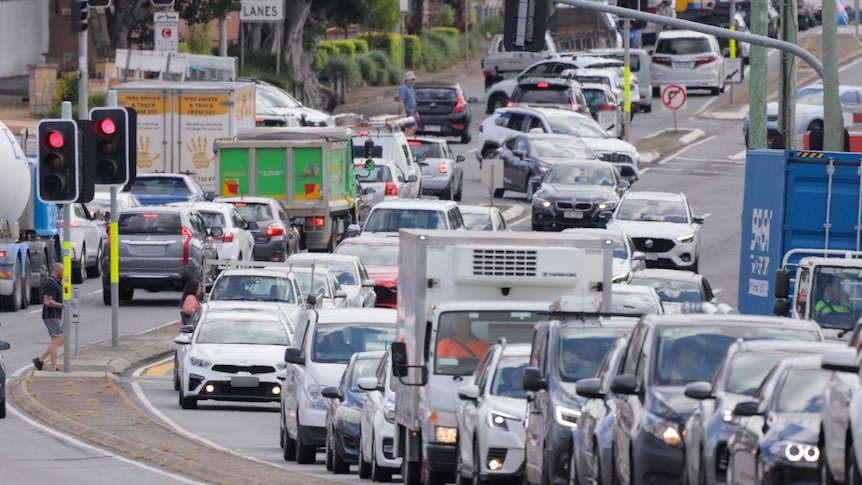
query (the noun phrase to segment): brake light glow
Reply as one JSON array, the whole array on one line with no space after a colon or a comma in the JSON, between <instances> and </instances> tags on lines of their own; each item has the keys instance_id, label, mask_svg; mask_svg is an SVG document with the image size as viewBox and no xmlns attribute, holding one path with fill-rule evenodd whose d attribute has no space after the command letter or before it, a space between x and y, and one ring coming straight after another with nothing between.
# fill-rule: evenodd
<instances>
[{"instance_id":1,"label":"brake light glow","mask_svg":"<svg viewBox=\"0 0 862 485\"><path fill-rule=\"evenodd\" d=\"M6 255L6 251L0 251L0 259L5 259Z\"/></svg>"},{"instance_id":2,"label":"brake light glow","mask_svg":"<svg viewBox=\"0 0 862 485\"><path fill-rule=\"evenodd\" d=\"M77 227L78 225L78 221L76 220L72 220L70 224L70 227ZM59 227L62 228L64 227L64 223L65 222L61 221Z\"/></svg>"},{"instance_id":3,"label":"brake light glow","mask_svg":"<svg viewBox=\"0 0 862 485\"><path fill-rule=\"evenodd\" d=\"M422 142L415 140L408 140L408 145L411 146L421 146L422 144Z\"/></svg>"},{"instance_id":4,"label":"brake light glow","mask_svg":"<svg viewBox=\"0 0 862 485\"><path fill-rule=\"evenodd\" d=\"M514 102L512 101L508 101L506 105L508 107L512 107L514 106Z\"/></svg>"},{"instance_id":5,"label":"brake light glow","mask_svg":"<svg viewBox=\"0 0 862 485\"><path fill-rule=\"evenodd\" d=\"M280 236L284 235L284 228L274 223L270 223L267 227L266 231L266 235L269 237L276 236Z\"/></svg>"},{"instance_id":6,"label":"brake light glow","mask_svg":"<svg viewBox=\"0 0 862 485\"><path fill-rule=\"evenodd\" d=\"M604 111L613 111L614 109L614 105L610 104L604 104L601 110Z\"/></svg>"},{"instance_id":7,"label":"brake light glow","mask_svg":"<svg viewBox=\"0 0 862 485\"><path fill-rule=\"evenodd\" d=\"M147 218L157 218L158 216L158 214L152 213L146 213L142 215L142 217Z\"/></svg>"},{"instance_id":8,"label":"brake light glow","mask_svg":"<svg viewBox=\"0 0 862 485\"><path fill-rule=\"evenodd\" d=\"M707 56L709 57L695 59L695 66L699 66L709 64L714 62L718 60L716 56Z\"/></svg>"},{"instance_id":9,"label":"brake light glow","mask_svg":"<svg viewBox=\"0 0 862 485\"><path fill-rule=\"evenodd\" d=\"M233 242L234 238L234 234L229 231L223 234L224 235L214 237L214 240L218 241L227 242Z\"/></svg>"},{"instance_id":10,"label":"brake light glow","mask_svg":"<svg viewBox=\"0 0 862 485\"><path fill-rule=\"evenodd\" d=\"M670 58L662 57L657 57L653 56L651 60L652 63L666 66L670 66L671 62Z\"/></svg>"},{"instance_id":11,"label":"brake light glow","mask_svg":"<svg viewBox=\"0 0 862 485\"><path fill-rule=\"evenodd\" d=\"M387 182L385 186L385 195L388 196L397 196L398 194L398 189L396 184L392 182Z\"/></svg>"},{"instance_id":12,"label":"brake light glow","mask_svg":"<svg viewBox=\"0 0 862 485\"><path fill-rule=\"evenodd\" d=\"M247 206L247 203L243 202L236 202L233 204L237 207L243 207Z\"/></svg>"},{"instance_id":13,"label":"brake light glow","mask_svg":"<svg viewBox=\"0 0 862 485\"><path fill-rule=\"evenodd\" d=\"M578 108L578 104L576 103L572 103L571 105L571 109L573 110L577 110Z\"/></svg>"},{"instance_id":14,"label":"brake light glow","mask_svg":"<svg viewBox=\"0 0 862 485\"><path fill-rule=\"evenodd\" d=\"M483 128L481 122L478 126L478 132L482 133L483 132Z\"/></svg>"},{"instance_id":15,"label":"brake light glow","mask_svg":"<svg viewBox=\"0 0 862 485\"><path fill-rule=\"evenodd\" d=\"M264 121L265 120L261 117L256 117L256 123L263 123Z\"/></svg>"},{"instance_id":16,"label":"brake light glow","mask_svg":"<svg viewBox=\"0 0 862 485\"><path fill-rule=\"evenodd\" d=\"M183 240L184 260L184 265L187 265L189 261L189 247L190 241L192 237L192 232L187 228L183 227L181 232Z\"/></svg>"},{"instance_id":17,"label":"brake light glow","mask_svg":"<svg viewBox=\"0 0 862 485\"><path fill-rule=\"evenodd\" d=\"M369 131L367 130L357 131L357 135L361 136L365 136L369 135Z\"/></svg>"},{"instance_id":18,"label":"brake light glow","mask_svg":"<svg viewBox=\"0 0 862 485\"><path fill-rule=\"evenodd\" d=\"M439 171L441 174L445 174L448 173L448 164L444 162L439 164Z\"/></svg>"},{"instance_id":19,"label":"brake light glow","mask_svg":"<svg viewBox=\"0 0 862 485\"><path fill-rule=\"evenodd\" d=\"M465 110L467 106L467 104L462 94L459 93L457 96L456 106L454 107L453 112L461 112Z\"/></svg>"},{"instance_id":20,"label":"brake light glow","mask_svg":"<svg viewBox=\"0 0 862 485\"><path fill-rule=\"evenodd\" d=\"M483 73L484 76L492 76L494 75L494 71L492 70L484 70Z\"/></svg>"},{"instance_id":21,"label":"brake light glow","mask_svg":"<svg viewBox=\"0 0 862 485\"><path fill-rule=\"evenodd\" d=\"M540 82L536 84L537 88L548 88L549 86L550 85L546 82Z\"/></svg>"},{"instance_id":22,"label":"brake light glow","mask_svg":"<svg viewBox=\"0 0 862 485\"><path fill-rule=\"evenodd\" d=\"M315 227L323 227L325 224L325 218L323 217L315 217L314 219L314 223Z\"/></svg>"},{"instance_id":23,"label":"brake light glow","mask_svg":"<svg viewBox=\"0 0 862 485\"><path fill-rule=\"evenodd\" d=\"M458 129L464 129L466 125L462 123L453 123L453 128Z\"/></svg>"}]
</instances>

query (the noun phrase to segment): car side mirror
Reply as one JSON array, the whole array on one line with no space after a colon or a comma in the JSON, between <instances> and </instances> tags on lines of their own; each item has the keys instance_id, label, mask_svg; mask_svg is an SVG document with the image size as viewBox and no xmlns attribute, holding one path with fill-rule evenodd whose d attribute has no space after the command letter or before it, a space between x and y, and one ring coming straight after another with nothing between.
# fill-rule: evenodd
<instances>
[{"instance_id":1,"label":"car side mirror","mask_svg":"<svg viewBox=\"0 0 862 485\"><path fill-rule=\"evenodd\" d=\"M399 378L407 376L409 370L406 343L404 342L393 342L390 347L392 366L392 370L393 376Z\"/></svg>"},{"instance_id":2,"label":"car side mirror","mask_svg":"<svg viewBox=\"0 0 862 485\"><path fill-rule=\"evenodd\" d=\"M11 348L11 344L8 342L4 341L0 341L0 351L8 350Z\"/></svg>"},{"instance_id":3,"label":"car side mirror","mask_svg":"<svg viewBox=\"0 0 862 485\"><path fill-rule=\"evenodd\" d=\"M824 353L821 362L821 367L826 370L855 373L859 371L859 366L856 362L857 349L848 346L847 348L834 350Z\"/></svg>"},{"instance_id":4,"label":"car side mirror","mask_svg":"<svg viewBox=\"0 0 862 485\"><path fill-rule=\"evenodd\" d=\"M686 386L684 392L685 396L693 399L702 400L712 397L712 386L711 382L701 381L691 383Z\"/></svg>"},{"instance_id":5,"label":"car side mirror","mask_svg":"<svg viewBox=\"0 0 862 485\"><path fill-rule=\"evenodd\" d=\"M288 347L285 349L284 360L285 362L303 366L305 365L305 360L302 355L302 349L295 347Z\"/></svg>"},{"instance_id":6,"label":"car side mirror","mask_svg":"<svg viewBox=\"0 0 862 485\"><path fill-rule=\"evenodd\" d=\"M727 57L731 56L730 55L730 49L729 47L725 47L721 49L722 56Z\"/></svg>"},{"instance_id":7,"label":"car side mirror","mask_svg":"<svg viewBox=\"0 0 862 485\"><path fill-rule=\"evenodd\" d=\"M194 325L183 325L179 331L183 334L189 334L193 333L195 328Z\"/></svg>"},{"instance_id":8,"label":"car side mirror","mask_svg":"<svg viewBox=\"0 0 862 485\"><path fill-rule=\"evenodd\" d=\"M467 103L473 104L474 103L478 103L479 100L478 97L472 96L467 99Z\"/></svg>"},{"instance_id":9,"label":"car side mirror","mask_svg":"<svg viewBox=\"0 0 862 485\"><path fill-rule=\"evenodd\" d=\"M305 224L305 218L301 217L296 217L291 220L291 224L297 227L303 227Z\"/></svg>"},{"instance_id":10,"label":"car side mirror","mask_svg":"<svg viewBox=\"0 0 862 485\"><path fill-rule=\"evenodd\" d=\"M337 290L335 293L334 298L338 299L341 298L347 298L348 296L347 292L346 291L342 289L343 290Z\"/></svg>"},{"instance_id":11,"label":"car side mirror","mask_svg":"<svg viewBox=\"0 0 862 485\"><path fill-rule=\"evenodd\" d=\"M182 334L176 337L175 336L174 342L181 345L186 345L190 343L191 339L191 335L187 334Z\"/></svg>"},{"instance_id":12,"label":"car side mirror","mask_svg":"<svg viewBox=\"0 0 862 485\"><path fill-rule=\"evenodd\" d=\"M515 150L511 152L514 156L520 159L523 159L526 154L525 151L521 150Z\"/></svg>"},{"instance_id":13,"label":"car side mirror","mask_svg":"<svg viewBox=\"0 0 862 485\"><path fill-rule=\"evenodd\" d=\"M694 224L703 225L705 221L705 217L695 216L692 220Z\"/></svg>"},{"instance_id":14,"label":"car side mirror","mask_svg":"<svg viewBox=\"0 0 862 485\"><path fill-rule=\"evenodd\" d=\"M348 237L355 237L360 235L361 233L361 228L359 225L355 224L350 224L347 229L347 233Z\"/></svg>"},{"instance_id":15,"label":"car side mirror","mask_svg":"<svg viewBox=\"0 0 862 485\"><path fill-rule=\"evenodd\" d=\"M580 380L576 384L576 393L581 396L590 399L599 399L604 397L604 393L600 392L600 379L596 378L588 378Z\"/></svg>"},{"instance_id":16,"label":"car side mirror","mask_svg":"<svg viewBox=\"0 0 862 485\"><path fill-rule=\"evenodd\" d=\"M637 382L636 376L632 375L619 375L614 377L610 385L611 392L620 395L634 395L638 393Z\"/></svg>"},{"instance_id":17,"label":"car side mirror","mask_svg":"<svg viewBox=\"0 0 862 485\"><path fill-rule=\"evenodd\" d=\"M618 187L622 190L624 191L629 189L631 185L631 183L627 180L620 180L618 183Z\"/></svg>"},{"instance_id":18,"label":"car side mirror","mask_svg":"<svg viewBox=\"0 0 862 485\"><path fill-rule=\"evenodd\" d=\"M464 157L465 156L460 154L456 156L455 161L458 162L463 162L467 159Z\"/></svg>"},{"instance_id":19,"label":"car side mirror","mask_svg":"<svg viewBox=\"0 0 862 485\"><path fill-rule=\"evenodd\" d=\"M333 386L329 386L331 387L326 387L321 390L321 395L326 398L331 399L339 399L340 397L338 392L338 388Z\"/></svg>"},{"instance_id":20,"label":"car side mirror","mask_svg":"<svg viewBox=\"0 0 862 485\"><path fill-rule=\"evenodd\" d=\"M414 174L412 174L407 177L407 182L409 183L413 183L417 181L418 179L416 175Z\"/></svg>"},{"instance_id":21,"label":"car side mirror","mask_svg":"<svg viewBox=\"0 0 862 485\"><path fill-rule=\"evenodd\" d=\"M283 381L287 378L286 373L287 375L286 369L278 369L277 367L276 372L276 378L282 381Z\"/></svg>"},{"instance_id":22,"label":"car side mirror","mask_svg":"<svg viewBox=\"0 0 862 485\"><path fill-rule=\"evenodd\" d=\"M474 401L478 399L479 394L479 390L478 386L474 385L468 385L459 388L458 393L458 397L463 400L470 400Z\"/></svg>"},{"instance_id":23,"label":"car side mirror","mask_svg":"<svg viewBox=\"0 0 862 485\"><path fill-rule=\"evenodd\" d=\"M752 400L738 402L732 411L735 416L745 417L756 416L762 414L759 410L760 401Z\"/></svg>"},{"instance_id":24,"label":"car side mirror","mask_svg":"<svg viewBox=\"0 0 862 485\"><path fill-rule=\"evenodd\" d=\"M246 224L246 230L253 231L259 230L259 226L257 222L255 221L247 221Z\"/></svg>"},{"instance_id":25,"label":"car side mirror","mask_svg":"<svg viewBox=\"0 0 862 485\"><path fill-rule=\"evenodd\" d=\"M308 294L306 297L306 302L307 306L311 308L316 308L318 299L316 295L312 294Z\"/></svg>"},{"instance_id":26,"label":"car side mirror","mask_svg":"<svg viewBox=\"0 0 862 485\"><path fill-rule=\"evenodd\" d=\"M523 380L523 389L532 392L536 392L547 389L547 381L542 378L541 371L535 367L528 367L524 369Z\"/></svg>"},{"instance_id":27,"label":"car side mirror","mask_svg":"<svg viewBox=\"0 0 862 485\"><path fill-rule=\"evenodd\" d=\"M357 380L357 387L364 391L372 391L381 390L378 381L377 377L364 377Z\"/></svg>"},{"instance_id":28,"label":"car side mirror","mask_svg":"<svg viewBox=\"0 0 862 485\"><path fill-rule=\"evenodd\" d=\"M210 229L209 234L214 237L218 237L223 236L224 232L222 228L220 227L214 227Z\"/></svg>"},{"instance_id":29,"label":"car side mirror","mask_svg":"<svg viewBox=\"0 0 862 485\"><path fill-rule=\"evenodd\" d=\"M644 261L646 258L645 253L644 253L640 251L634 251L632 254L632 260L635 261Z\"/></svg>"},{"instance_id":30,"label":"car side mirror","mask_svg":"<svg viewBox=\"0 0 862 485\"><path fill-rule=\"evenodd\" d=\"M776 271L775 275L774 296L779 299L785 299L789 297L790 291L790 285L791 273L789 270L781 269Z\"/></svg>"},{"instance_id":31,"label":"car side mirror","mask_svg":"<svg viewBox=\"0 0 862 485\"><path fill-rule=\"evenodd\" d=\"M375 280L369 279L364 279L366 280L362 280L361 286L367 288L372 288L377 285L376 284Z\"/></svg>"}]
</instances>

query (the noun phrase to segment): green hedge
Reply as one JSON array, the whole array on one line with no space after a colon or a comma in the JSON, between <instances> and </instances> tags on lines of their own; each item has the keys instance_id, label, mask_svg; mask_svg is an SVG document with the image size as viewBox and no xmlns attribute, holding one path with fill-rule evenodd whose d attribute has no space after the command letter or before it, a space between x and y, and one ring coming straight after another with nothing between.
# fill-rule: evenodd
<instances>
[{"instance_id":1,"label":"green hedge","mask_svg":"<svg viewBox=\"0 0 862 485\"><path fill-rule=\"evenodd\" d=\"M368 85L376 86L381 85L395 85L400 84L401 80L400 65L400 58L398 63L393 63L389 56L384 52L380 50L372 50L367 53L360 54L356 56L356 60L363 79Z\"/></svg>"},{"instance_id":2,"label":"green hedge","mask_svg":"<svg viewBox=\"0 0 862 485\"><path fill-rule=\"evenodd\" d=\"M356 47L354 42L350 40L333 40L331 41L323 41L330 44L335 49L337 53L350 58L354 58L356 51Z\"/></svg>"},{"instance_id":3,"label":"green hedge","mask_svg":"<svg viewBox=\"0 0 862 485\"><path fill-rule=\"evenodd\" d=\"M459 44L447 33L432 31L420 34L421 44L424 46L421 53L422 65L424 69L433 72L450 65L458 60L460 51Z\"/></svg>"},{"instance_id":4,"label":"green hedge","mask_svg":"<svg viewBox=\"0 0 862 485\"><path fill-rule=\"evenodd\" d=\"M350 39L350 41L354 43L356 53L365 53L369 51L369 46L367 41L363 39Z\"/></svg>"},{"instance_id":5,"label":"green hedge","mask_svg":"<svg viewBox=\"0 0 862 485\"><path fill-rule=\"evenodd\" d=\"M403 40L405 44L405 65L407 69L415 69L420 66L422 49L419 36L415 35L405 35Z\"/></svg>"},{"instance_id":6,"label":"green hedge","mask_svg":"<svg viewBox=\"0 0 862 485\"><path fill-rule=\"evenodd\" d=\"M393 64L398 65L401 63L402 43L400 34L394 33L380 33L374 32L370 36L366 33L360 33L360 38L367 40L371 51L377 50L381 50L386 53Z\"/></svg>"},{"instance_id":7,"label":"green hedge","mask_svg":"<svg viewBox=\"0 0 862 485\"><path fill-rule=\"evenodd\" d=\"M460 39L460 32L457 28L451 27L432 27L431 32L444 34L450 37L457 43Z\"/></svg>"}]
</instances>

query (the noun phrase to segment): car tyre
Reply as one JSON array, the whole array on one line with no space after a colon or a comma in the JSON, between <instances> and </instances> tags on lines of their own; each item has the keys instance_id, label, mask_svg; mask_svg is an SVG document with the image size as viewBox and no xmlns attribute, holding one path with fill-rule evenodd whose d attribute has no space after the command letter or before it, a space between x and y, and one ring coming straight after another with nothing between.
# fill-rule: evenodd
<instances>
[{"instance_id":1,"label":"car tyre","mask_svg":"<svg viewBox=\"0 0 862 485\"><path fill-rule=\"evenodd\" d=\"M335 474L348 474L350 470L350 466L341 456L338 451L333 449L329 452L332 454L332 458L331 471Z\"/></svg>"},{"instance_id":2,"label":"car tyre","mask_svg":"<svg viewBox=\"0 0 862 485\"><path fill-rule=\"evenodd\" d=\"M176 353L174 357L174 361L173 380L174 390L178 391L181 389L181 385L178 366L177 358Z\"/></svg>"},{"instance_id":3,"label":"car tyre","mask_svg":"<svg viewBox=\"0 0 862 485\"><path fill-rule=\"evenodd\" d=\"M436 471L426 470L426 485L444 485L448 482L446 474L442 472Z\"/></svg>"},{"instance_id":4,"label":"car tyre","mask_svg":"<svg viewBox=\"0 0 862 485\"><path fill-rule=\"evenodd\" d=\"M649 104L642 107L642 111L645 113L651 113L651 104Z\"/></svg>"},{"instance_id":5,"label":"car tyre","mask_svg":"<svg viewBox=\"0 0 862 485\"><path fill-rule=\"evenodd\" d=\"M182 409L188 410L197 409L197 399L194 397L190 397L185 395L181 385L179 393L179 398L180 404Z\"/></svg>"},{"instance_id":6,"label":"car tyre","mask_svg":"<svg viewBox=\"0 0 862 485\"><path fill-rule=\"evenodd\" d=\"M501 197L506 193L506 189L494 189L494 197L495 199L499 199Z\"/></svg>"},{"instance_id":7,"label":"car tyre","mask_svg":"<svg viewBox=\"0 0 862 485\"><path fill-rule=\"evenodd\" d=\"M367 479L371 477L372 469L372 463L365 460L362 450L360 450L359 457L358 473L358 477L363 479ZM372 441L372 456L373 454L373 439Z\"/></svg>"},{"instance_id":8,"label":"car tyre","mask_svg":"<svg viewBox=\"0 0 862 485\"><path fill-rule=\"evenodd\" d=\"M826 447L821 436L821 440L819 444L821 454L818 464L820 479L820 483L826 485L838 485L837 481L833 475L828 465L826 457Z\"/></svg>"},{"instance_id":9,"label":"car tyre","mask_svg":"<svg viewBox=\"0 0 862 485\"><path fill-rule=\"evenodd\" d=\"M471 135L468 130L463 133L460 138L460 142L463 144L467 144L470 143L471 139Z\"/></svg>"},{"instance_id":10,"label":"car tyre","mask_svg":"<svg viewBox=\"0 0 862 485\"><path fill-rule=\"evenodd\" d=\"M454 180L451 180L449 184L440 194L439 198L442 200L454 200Z\"/></svg>"},{"instance_id":11,"label":"car tyre","mask_svg":"<svg viewBox=\"0 0 862 485\"><path fill-rule=\"evenodd\" d=\"M330 436L328 435L326 440L325 451L325 467L327 471L331 471L335 473L333 469L333 456L334 456L332 447L330 445Z\"/></svg>"},{"instance_id":12,"label":"car tyre","mask_svg":"<svg viewBox=\"0 0 862 485\"><path fill-rule=\"evenodd\" d=\"M83 283L87 276L86 263L85 255L86 253L86 246L83 246L80 258L79 257L77 268L73 265L73 269L71 277L73 284L79 284Z\"/></svg>"},{"instance_id":13,"label":"car tyre","mask_svg":"<svg viewBox=\"0 0 862 485\"><path fill-rule=\"evenodd\" d=\"M457 191L452 199L456 201L461 201L463 196L463 176L462 176L459 181Z\"/></svg>"},{"instance_id":14,"label":"car tyre","mask_svg":"<svg viewBox=\"0 0 862 485\"><path fill-rule=\"evenodd\" d=\"M481 485L483 481L480 470L481 470L481 465L480 452L478 442L474 441L473 445L473 449L472 480L472 485Z\"/></svg>"},{"instance_id":15,"label":"car tyre","mask_svg":"<svg viewBox=\"0 0 862 485\"><path fill-rule=\"evenodd\" d=\"M859 471L858 464L855 458L855 450L852 441L850 441L846 448L845 457L845 471L846 475L845 484L850 485L862 485L862 476Z\"/></svg>"},{"instance_id":16,"label":"car tyre","mask_svg":"<svg viewBox=\"0 0 862 485\"><path fill-rule=\"evenodd\" d=\"M92 278L96 278L101 276L101 268L102 250L102 246L100 243L98 250L97 249L96 261L94 265L86 268L87 277Z\"/></svg>"},{"instance_id":17,"label":"car tyre","mask_svg":"<svg viewBox=\"0 0 862 485\"><path fill-rule=\"evenodd\" d=\"M388 469L381 467L377 459L375 447L374 443L376 442L373 436L372 441L372 446L371 461L369 473L372 481L383 483L392 481L392 472Z\"/></svg>"},{"instance_id":18,"label":"car tyre","mask_svg":"<svg viewBox=\"0 0 862 485\"><path fill-rule=\"evenodd\" d=\"M102 291L104 305L110 306L111 304L111 297L110 286L105 286L103 283L103 293Z\"/></svg>"},{"instance_id":19,"label":"car tyre","mask_svg":"<svg viewBox=\"0 0 862 485\"><path fill-rule=\"evenodd\" d=\"M422 473L422 463L417 461L409 461L403 458L402 459L402 470L401 472L404 485L421 483ZM372 469L373 467L374 461L372 461Z\"/></svg>"},{"instance_id":20,"label":"car tyre","mask_svg":"<svg viewBox=\"0 0 862 485\"><path fill-rule=\"evenodd\" d=\"M287 429L284 425L284 418L282 415L282 425L281 425L283 437L282 439L284 443L283 450L283 457L285 461L294 461L296 452L296 441L290 437L289 433Z\"/></svg>"},{"instance_id":21,"label":"car tyre","mask_svg":"<svg viewBox=\"0 0 862 485\"><path fill-rule=\"evenodd\" d=\"M297 421L297 434L295 442L296 452L296 462L299 464L311 464L315 462L316 447L312 445L304 444L302 437L301 425Z\"/></svg>"},{"instance_id":22,"label":"car tyre","mask_svg":"<svg viewBox=\"0 0 862 485\"><path fill-rule=\"evenodd\" d=\"M21 299L20 308L25 309L29 308L31 299L32 287L32 278L30 270L23 272L22 279L22 284Z\"/></svg>"},{"instance_id":23,"label":"car tyre","mask_svg":"<svg viewBox=\"0 0 862 485\"><path fill-rule=\"evenodd\" d=\"M129 301L133 300L134 294L134 288L127 285L122 285L122 283L119 287L119 301Z\"/></svg>"},{"instance_id":24,"label":"car tyre","mask_svg":"<svg viewBox=\"0 0 862 485\"><path fill-rule=\"evenodd\" d=\"M489 98L487 106L486 114L493 114L497 108L503 107L506 103L507 97L500 93L495 93Z\"/></svg>"}]
</instances>

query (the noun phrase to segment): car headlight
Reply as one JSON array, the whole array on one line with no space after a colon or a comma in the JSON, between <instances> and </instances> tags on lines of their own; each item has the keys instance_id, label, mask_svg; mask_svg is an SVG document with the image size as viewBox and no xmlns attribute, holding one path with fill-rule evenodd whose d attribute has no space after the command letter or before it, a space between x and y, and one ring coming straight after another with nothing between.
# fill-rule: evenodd
<instances>
[{"instance_id":1,"label":"car headlight","mask_svg":"<svg viewBox=\"0 0 862 485\"><path fill-rule=\"evenodd\" d=\"M496 412L490 412L487 416L487 423L490 428L495 429L506 431L509 431L508 421L520 421L520 419L515 416L506 413Z\"/></svg>"},{"instance_id":2,"label":"car headlight","mask_svg":"<svg viewBox=\"0 0 862 485\"><path fill-rule=\"evenodd\" d=\"M692 243L694 240L694 234L688 234L686 235L677 237L676 240L680 243Z\"/></svg>"},{"instance_id":3,"label":"car headlight","mask_svg":"<svg viewBox=\"0 0 862 485\"><path fill-rule=\"evenodd\" d=\"M327 410L327 400L322 397L322 388L314 379L309 377L305 382L306 387L305 390L305 407L309 409Z\"/></svg>"},{"instance_id":4,"label":"car headlight","mask_svg":"<svg viewBox=\"0 0 862 485\"><path fill-rule=\"evenodd\" d=\"M457 428L453 427L439 426L435 426L435 441L439 443L453 444L457 442Z\"/></svg>"},{"instance_id":5,"label":"car headlight","mask_svg":"<svg viewBox=\"0 0 862 485\"><path fill-rule=\"evenodd\" d=\"M383 413L384 417L388 422L393 423L395 422L395 403L390 401L383 405Z\"/></svg>"},{"instance_id":6,"label":"car headlight","mask_svg":"<svg viewBox=\"0 0 862 485\"><path fill-rule=\"evenodd\" d=\"M662 440L666 445L674 447L682 447L682 441L680 425L672 421L649 412L645 414L643 429L660 440Z\"/></svg>"},{"instance_id":7,"label":"car headlight","mask_svg":"<svg viewBox=\"0 0 862 485\"><path fill-rule=\"evenodd\" d=\"M807 444L789 441L779 441L770 446L770 452L776 457L793 463L802 462L814 463L819 461L820 453L818 446L811 444Z\"/></svg>"},{"instance_id":8,"label":"car headlight","mask_svg":"<svg viewBox=\"0 0 862 485\"><path fill-rule=\"evenodd\" d=\"M534 206L538 206L542 208L549 208L552 206L552 202L548 200L540 198L534 197L533 200L533 204Z\"/></svg>"},{"instance_id":9,"label":"car headlight","mask_svg":"<svg viewBox=\"0 0 862 485\"><path fill-rule=\"evenodd\" d=\"M558 405L555 408L555 419L559 425L572 428L577 427L577 422L581 414L580 410L573 409Z\"/></svg>"},{"instance_id":10,"label":"car headlight","mask_svg":"<svg viewBox=\"0 0 862 485\"><path fill-rule=\"evenodd\" d=\"M287 367L287 363L284 361L280 361L276 363L276 369L279 370L285 370Z\"/></svg>"},{"instance_id":11,"label":"car headlight","mask_svg":"<svg viewBox=\"0 0 862 485\"><path fill-rule=\"evenodd\" d=\"M193 356L190 356L190 363L194 366L204 368L208 368L212 366L212 364L210 361Z\"/></svg>"},{"instance_id":12,"label":"car headlight","mask_svg":"<svg viewBox=\"0 0 862 485\"><path fill-rule=\"evenodd\" d=\"M616 206L616 202L610 201L606 201L608 202L601 202L597 204L597 208L600 210L611 210L615 208Z\"/></svg>"}]
</instances>

